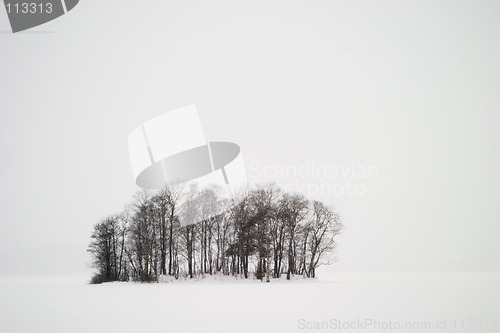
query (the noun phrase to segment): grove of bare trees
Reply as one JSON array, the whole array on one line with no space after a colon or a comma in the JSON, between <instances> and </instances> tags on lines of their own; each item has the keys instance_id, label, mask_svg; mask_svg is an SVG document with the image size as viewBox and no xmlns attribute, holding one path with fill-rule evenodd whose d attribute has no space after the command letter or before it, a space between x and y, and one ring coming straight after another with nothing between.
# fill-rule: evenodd
<instances>
[{"instance_id":1,"label":"grove of bare trees","mask_svg":"<svg viewBox=\"0 0 500 333\"><path fill-rule=\"evenodd\" d=\"M196 187L169 186L157 191L140 190L135 196L132 202L126 206L123 212L106 217L94 226L88 250L91 254L96 272L90 283L98 283L114 281L134 281L149 282L158 281L162 275L174 278L197 278L204 275L221 274L247 278L252 277L265 281L284 276L289 279L294 275L314 278L318 267L332 262L332 253L336 245L336 236L344 229L339 216L333 209L320 202L309 200L302 195L285 193L273 184L239 194L230 199L225 199L216 187L200 190Z\"/></svg>"}]
</instances>

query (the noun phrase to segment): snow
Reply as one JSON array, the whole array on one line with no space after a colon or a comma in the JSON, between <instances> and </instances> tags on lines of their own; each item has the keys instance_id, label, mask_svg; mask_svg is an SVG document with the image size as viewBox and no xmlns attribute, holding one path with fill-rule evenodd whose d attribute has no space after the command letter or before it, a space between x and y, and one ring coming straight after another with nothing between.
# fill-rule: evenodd
<instances>
[{"instance_id":1,"label":"snow","mask_svg":"<svg viewBox=\"0 0 500 333\"><path fill-rule=\"evenodd\" d=\"M473 273L421 274L389 274L335 274L314 280L305 280L300 277L292 281L280 280L267 283L252 279L246 280L208 276L197 281L174 281L148 284L132 283L113 283L98 285L87 285L88 277L32 278L0 278L0 332L72 333L77 332L254 332L401 332L500 332L500 274ZM396 325L413 324L412 330L391 330L388 325ZM424 329L427 322L432 325L429 329ZM338 329L341 324L351 328ZM373 326L362 327L371 321Z\"/></svg>"}]
</instances>

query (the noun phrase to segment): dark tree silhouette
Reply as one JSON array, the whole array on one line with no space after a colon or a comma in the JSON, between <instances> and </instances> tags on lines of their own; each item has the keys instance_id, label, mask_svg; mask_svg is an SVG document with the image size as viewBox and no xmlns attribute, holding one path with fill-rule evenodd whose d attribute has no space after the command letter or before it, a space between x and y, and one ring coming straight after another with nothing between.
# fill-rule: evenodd
<instances>
[{"instance_id":1,"label":"dark tree silhouette","mask_svg":"<svg viewBox=\"0 0 500 333\"><path fill-rule=\"evenodd\" d=\"M287 280L296 275L314 278L318 267L332 262L331 255L335 248L335 240L343 228L339 214L321 202L307 200L303 195L283 193L276 185L267 185L250 191L241 193L229 200L222 197L218 188L206 188L200 191L196 186L185 188L181 186L167 187L155 192L146 190L139 191L131 202L122 213L105 218L94 226L88 250L91 254L96 272L91 281L95 283L131 280L145 282L159 281L162 276L170 276L174 278L198 278L210 274L221 274L244 278L254 277L263 281L281 277L285 272Z\"/></svg>"}]
</instances>

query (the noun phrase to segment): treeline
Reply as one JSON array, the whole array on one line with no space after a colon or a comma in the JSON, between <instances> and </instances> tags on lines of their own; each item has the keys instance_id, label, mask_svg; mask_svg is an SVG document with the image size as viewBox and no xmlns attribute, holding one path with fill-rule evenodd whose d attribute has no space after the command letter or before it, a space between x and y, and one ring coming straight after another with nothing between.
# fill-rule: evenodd
<instances>
[{"instance_id":1,"label":"treeline","mask_svg":"<svg viewBox=\"0 0 500 333\"><path fill-rule=\"evenodd\" d=\"M229 200L223 198L217 188L199 190L195 187L187 189L180 186L166 187L158 191L142 190L135 195L134 199L121 213L109 216L95 225L88 249L93 258L93 265L97 270L90 283L99 283L113 281L158 281L160 276L183 277L190 278L216 273L247 278L252 275L259 279L268 281L272 278L279 278L286 273L287 280L293 275L302 275L306 277L315 277L317 268L321 265L330 263L332 253L336 244L335 238L343 228L339 215L321 202L308 200L303 195L285 193L272 184L261 188L249 191Z\"/></svg>"}]
</instances>

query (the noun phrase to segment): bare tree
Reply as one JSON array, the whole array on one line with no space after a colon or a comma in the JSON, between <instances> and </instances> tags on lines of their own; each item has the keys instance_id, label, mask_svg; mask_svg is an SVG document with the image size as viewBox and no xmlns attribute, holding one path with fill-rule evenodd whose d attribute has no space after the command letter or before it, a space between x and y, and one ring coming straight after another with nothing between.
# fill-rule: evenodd
<instances>
[{"instance_id":1,"label":"bare tree","mask_svg":"<svg viewBox=\"0 0 500 333\"><path fill-rule=\"evenodd\" d=\"M156 279L157 258L154 251L156 240L157 223L155 223L154 208L152 201L152 195L151 191L145 190L141 190L136 195L131 207L133 214L131 218L129 231L130 235L130 243L129 241L131 263L135 269L135 278L143 282L152 281Z\"/></svg>"},{"instance_id":2,"label":"bare tree","mask_svg":"<svg viewBox=\"0 0 500 333\"><path fill-rule=\"evenodd\" d=\"M198 191L197 187L193 185L191 188L187 189L186 196L182 209L181 218L181 224L183 224L182 233L184 238L185 256L188 266L188 274L190 278L193 278L195 270L195 243L196 227L195 223L198 219L200 215L198 200Z\"/></svg>"},{"instance_id":3,"label":"bare tree","mask_svg":"<svg viewBox=\"0 0 500 333\"><path fill-rule=\"evenodd\" d=\"M285 226L288 251L287 255L288 259L287 278L289 280L292 274L297 274L297 248L298 234L300 223L306 218L308 211L308 200L303 195L297 194L289 195L291 194L284 194L280 202L280 216Z\"/></svg>"},{"instance_id":4,"label":"bare tree","mask_svg":"<svg viewBox=\"0 0 500 333\"><path fill-rule=\"evenodd\" d=\"M308 277L316 277L316 268L323 264L330 263L327 261L323 261L326 254L331 252L335 247L335 237L342 231L343 227L339 215L319 201L314 201L311 219L308 225L310 231L310 235L308 243L310 253L309 266L306 273Z\"/></svg>"},{"instance_id":5,"label":"bare tree","mask_svg":"<svg viewBox=\"0 0 500 333\"><path fill-rule=\"evenodd\" d=\"M94 260L93 265L98 271L92 279L92 283L99 283L119 280L122 275L123 263L123 256L125 235L126 229L118 215L113 215L106 218L94 226L94 230L91 236L92 240L88 247L88 251L92 254Z\"/></svg>"},{"instance_id":6,"label":"bare tree","mask_svg":"<svg viewBox=\"0 0 500 333\"><path fill-rule=\"evenodd\" d=\"M276 204L279 191L273 184L250 192L249 199L250 222L254 225L255 229L256 251L257 257L256 278L263 280L264 276L266 276L266 280L269 281L269 265L272 249L273 239L272 241L271 222L275 219L276 213Z\"/></svg>"}]
</instances>

